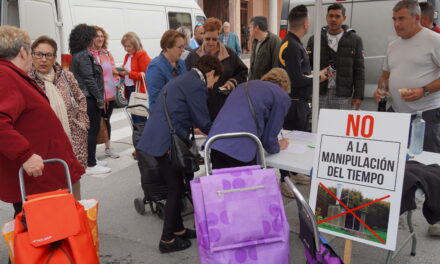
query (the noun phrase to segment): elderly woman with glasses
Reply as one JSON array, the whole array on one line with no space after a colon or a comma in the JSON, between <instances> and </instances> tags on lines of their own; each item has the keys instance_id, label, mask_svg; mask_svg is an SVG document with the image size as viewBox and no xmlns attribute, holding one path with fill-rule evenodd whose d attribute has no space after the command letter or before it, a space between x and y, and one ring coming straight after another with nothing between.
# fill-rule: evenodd
<instances>
[{"instance_id":1,"label":"elderly woman with glasses","mask_svg":"<svg viewBox=\"0 0 440 264\"><path fill-rule=\"evenodd\" d=\"M239 84L247 80L248 73L248 69L246 66L233 50L219 42L219 36L222 26L222 24L220 20L216 18L208 18L203 26L205 31L203 44L198 48L192 51L188 56L185 61L187 69L191 69L197 62L200 57L204 55L211 55L217 57L222 63L224 70L223 74L219 80L212 89L208 91L208 106L211 119L214 120L220 110L224 104L229 93Z\"/></svg>"},{"instance_id":2,"label":"elderly woman with glasses","mask_svg":"<svg viewBox=\"0 0 440 264\"><path fill-rule=\"evenodd\" d=\"M81 91L75 78L71 72L65 70L56 62L57 44L54 40L46 36L41 36L33 42L31 48L33 65L29 73L29 77L31 77L46 94L49 100L51 107L59 119L72 145L74 154L83 167L87 167L87 146L83 144L87 139L89 120L87 114L87 106L86 99ZM74 187L74 193L77 193L77 199L80 199L79 180Z\"/></svg>"},{"instance_id":3,"label":"elderly woman with glasses","mask_svg":"<svg viewBox=\"0 0 440 264\"><path fill-rule=\"evenodd\" d=\"M153 59L146 71L146 80L148 88L149 104L150 112L153 113L158 96L164 86L173 78L187 71L184 61L180 59L185 47L185 35L182 33L172 29L170 29L163 34L160 43L162 51L159 56Z\"/></svg>"},{"instance_id":4,"label":"elderly woman with glasses","mask_svg":"<svg viewBox=\"0 0 440 264\"><path fill-rule=\"evenodd\" d=\"M65 161L69 167L72 183L77 183L85 171L76 158L73 152L72 147L60 121L53 110L44 90L39 87L35 82L30 79L27 73L31 69L32 61L30 36L20 29L10 26L0 26L0 158L0 200L13 204L16 215L20 212L22 207L19 183L17 175L20 167L25 168L26 194L33 194L57 190L66 186L65 174L62 166L51 164L44 164L43 159L59 158ZM48 50L39 50L34 56L39 57L44 60L54 58L54 51ZM49 65L45 65L44 69L50 69Z\"/></svg>"}]
</instances>

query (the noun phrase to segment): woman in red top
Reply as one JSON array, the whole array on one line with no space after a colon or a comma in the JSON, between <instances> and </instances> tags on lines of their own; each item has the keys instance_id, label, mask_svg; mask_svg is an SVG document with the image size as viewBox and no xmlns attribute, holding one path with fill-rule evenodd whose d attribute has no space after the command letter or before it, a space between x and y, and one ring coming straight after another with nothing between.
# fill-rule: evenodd
<instances>
[{"instance_id":1,"label":"woman in red top","mask_svg":"<svg viewBox=\"0 0 440 264\"><path fill-rule=\"evenodd\" d=\"M135 91L136 83L141 82L138 84L140 87L139 92L146 93L147 88L145 86L145 73L149 63L150 63L151 59L143 48L140 39L136 33L132 32L127 32L122 38L121 43L127 53L124 59L123 66L124 70L119 72L120 76L125 76L125 82L126 92L127 98L130 98L130 94ZM132 117L134 123L138 123L145 122L147 118L133 115Z\"/></svg>"},{"instance_id":2,"label":"woman in red top","mask_svg":"<svg viewBox=\"0 0 440 264\"><path fill-rule=\"evenodd\" d=\"M0 200L14 204L15 215L21 211L21 199L18 175L19 168L23 167L25 171L26 193L33 194L55 190L66 187L65 173L62 167L56 164L43 164L43 159L59 158L64 160L69 166L72 184L78 182L85 171L76 158L73 152L72 147L60 121L51 107L45 92L26 74L30 69L32 64L31 45L31 40L29 35L20 29L9 26L0 26L0 157Z\"/></svg>"}]
</instances>

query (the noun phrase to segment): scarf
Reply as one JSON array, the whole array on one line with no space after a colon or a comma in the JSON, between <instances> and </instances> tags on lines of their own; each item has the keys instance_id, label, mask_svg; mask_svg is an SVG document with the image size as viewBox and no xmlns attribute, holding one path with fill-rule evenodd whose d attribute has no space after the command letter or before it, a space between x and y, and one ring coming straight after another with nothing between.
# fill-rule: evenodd
<instances>
[{"instance_id":1,"label":"scarf","mask_svg":"<svg viewBox=\"0 0 440 264\"><path fill-rule=\"evenodd\" d=\"M36 75L40 80L44 81L45 91L50 103L51 107L60 121L70 141L71 139L71 133L69 124L68 119L67 108L64 100L57 88L54 84L55 78L55 72L53 67L50 72L46 74L36 71Z\"/></svg>"}]
</instances>

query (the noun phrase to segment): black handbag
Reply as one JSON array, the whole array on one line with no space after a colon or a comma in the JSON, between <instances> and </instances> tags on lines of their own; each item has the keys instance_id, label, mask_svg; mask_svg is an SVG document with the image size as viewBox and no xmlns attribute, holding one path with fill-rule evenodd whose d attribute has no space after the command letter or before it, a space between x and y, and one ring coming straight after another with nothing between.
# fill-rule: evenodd
<instances>
[{"instance_id":1,"label":"black handbag","mask_svg":"<svg viewBox=\"0 0 440 264\"><path fill-rule=\"evenodd\" d=\"M191 173L199 170L198 160L197 157L197 153L193 153L197 149L191 146L196 143L195 141L187 139L182 139L177 135L175 130L172 124L171 119L168 112L166 101L167 92L165 91L162 97L164 110L168 125L170 130L171 138L171 143L169 155L173 167L186 173Z\"/></svg>"}]
</instances>

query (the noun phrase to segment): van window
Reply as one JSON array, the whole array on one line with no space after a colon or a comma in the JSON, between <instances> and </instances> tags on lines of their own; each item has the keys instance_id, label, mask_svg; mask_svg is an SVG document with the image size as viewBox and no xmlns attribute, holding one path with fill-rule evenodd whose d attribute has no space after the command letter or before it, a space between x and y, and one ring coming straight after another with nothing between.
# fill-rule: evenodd
<instances>
[{"instance_id":1,"label":"van window","mask_svg":"<svg viewBox=\"0 0 440 264\"><path fill-rule=\"evenodd\" d=\"M20 27L19 20L18 0L12 0L8 1L4 0L0 0L0 24L3 25L9 25L13 26Z\"/></svg>"},{"instance_id":2,"label":"van window","mask_svg":"<svg viewBox=\"0 0 440 264\"><path fill-rule=\"evenodd\" d=\"M196 18L196 24L200 24L198 23L203 24L204 24L204 23L206 20L207 19L203 16L201 16L197 15Z\"/></svg>"},{"instance_id":3,"label":"van window","mask_svg":"<svg viewBox=\"0 0 440 264\"><path fill-rule=\"evenodd\" d=\"M176 29L182 26L188 27L190 30L192 27L191 14L189 13L185 13L169 12L168 14L169 24L169 28L172 29Z\"/></svg>"}]
</instances>

